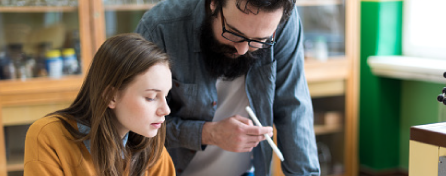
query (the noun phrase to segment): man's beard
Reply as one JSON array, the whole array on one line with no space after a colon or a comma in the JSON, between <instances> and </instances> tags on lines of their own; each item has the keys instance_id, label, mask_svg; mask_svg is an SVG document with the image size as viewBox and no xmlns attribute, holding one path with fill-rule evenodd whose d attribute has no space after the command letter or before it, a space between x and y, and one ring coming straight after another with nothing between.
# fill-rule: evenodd
<instances>
[{"instance_id":1,"label":"man's beard","mask_svg":"<svg viewBox=\"0 0 446 176\"><path fill-rule=\"evenodd\" d=\"M200 41L201 49L204 55L204 61L207 69L212 77L216 78L223 77L224 80L232 80L238 77L246 74L255 61L264 56L266 52L266 49L259 49L255 51L251 52L248 51L247 53L236 58L227 57L228 55L232 55L238 51L235 48L231 46L219 43L216 39L214 35L212 27L212 23L214 18L213 16L207 15L203 23L201 28L201 32Z\"/></svg>"}]
</instances>

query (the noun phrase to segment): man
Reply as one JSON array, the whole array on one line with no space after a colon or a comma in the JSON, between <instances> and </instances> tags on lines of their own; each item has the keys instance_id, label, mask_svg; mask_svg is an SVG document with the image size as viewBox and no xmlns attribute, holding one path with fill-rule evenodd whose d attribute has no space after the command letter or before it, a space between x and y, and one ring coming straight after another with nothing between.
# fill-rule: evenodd
<instances>
[{"instance_id":1,"label":"man","mask_svg":"<svg viewBox=\"0 0 446 176\"><path fill-rule=\"evenodd\" d=\"M264 134L271 136L273 123L277 130L278 146L285 158L281 168L285 175L320 175L313 125L313 115L311 101L303 69L302 27L293 0L164 0L144 15L135 31L165 50L173 61L172 72L173 86L167 99L172 113L166 118L167 124L166 146L173 159L178 175L187 176L236 176L253 174L257 176L270 175L273 150L265 140ZM254 126L245 109L249 105L254 111L264 127Z\"/></svg>"}]
</instances>

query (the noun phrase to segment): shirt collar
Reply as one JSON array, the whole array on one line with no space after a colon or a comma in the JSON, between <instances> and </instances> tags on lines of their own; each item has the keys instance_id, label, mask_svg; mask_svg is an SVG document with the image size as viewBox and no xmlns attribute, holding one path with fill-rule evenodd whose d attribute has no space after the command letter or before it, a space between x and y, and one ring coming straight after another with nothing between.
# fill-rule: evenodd
<instances>
[{"instance_id":1,"label":"shirt collar","mask_svg":"<svg viewBox=\"0 0 446 176\"><path fill-rule=\"evenodd\" d=\"M87 134L90 132L90 127L87 126L79 123L77 123L77 127L78 127L80 133ZM91 153L90 146L90 140L84 140L83 142L89 152ZM128 134L130 133L126 133L122 140L123 142L123 146L125 146L128 140Z\"/></svg>"}]
</instances>

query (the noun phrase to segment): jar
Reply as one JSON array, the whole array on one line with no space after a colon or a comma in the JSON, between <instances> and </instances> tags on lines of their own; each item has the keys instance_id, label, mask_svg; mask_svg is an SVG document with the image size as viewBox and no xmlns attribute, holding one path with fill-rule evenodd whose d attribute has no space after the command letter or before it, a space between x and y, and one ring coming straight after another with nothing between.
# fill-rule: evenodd
<instances>
[{"instance_id":1,"label":"jar","mask_svg":"<svg viewBox=\"0 0 446 176\"><path fill-rule=\"evenodd\" d=\"M316 42L314 46L314 56L317 60L322 61L327 61L328 57L328 48L327 43L324 37L320 36L316 41Z\"/></svg>"},{"instance_id":2,"label":"jar","mask_svg":"<svg viewBox=\"0 0 446 176\"><path fill-rule=\"evenodd\" d=\"M77 73L79 69L79 65L77 59L74 48L67 48L62 50L63 66L63 73L66 75L70 75L75 74Z\"/></svg>"},{"instance_id":3,"label":"jar","mask_svg":"<svg viewBox=\"0 0 446 176\"><path fill-rule=\"evenodd\" d=\"M52 78L60 78L63 74L63 62L61 56L61 52L58 50L51 50L46 52L46 61L45 59L46 65L46 69L49 77Z\"/></svg>"},{"instance_id":4,"label":"jar","mask_svg":"<svg viewBox=\"0 0 446 176\"><path fill-rule=\"evenodd\" d=\"M12 44L8 44L7 49L7 54L6 52L7 57L11 60L12 63L14 68L13 69L15 73L11 77L11 79L15 79L16 78L21 79L25 79L27 78L25 65L26 63L26 57L23 51L23 44L19 43L10 43ZM10 70L12 71L11 67Z\"/></svg>"},{"instance_id":5,"label":"jar","mask_svg":"<svg viewBox=\"0 0 446 176\"><path fill-rule=\"evenodd\" d=\"M14 64L12 62L9 57L8 58L4 52L3 52L1 53L0 54L0 79L15 79L16 76Z\"/></svg>"},{"instance_id":6,"label":"jar","mask_svg":"<svg viewBox=\"0 0 446 176\"><path fill-rule=\"evenodd\" d=\"M52 48L52 44L49 42L42 42L38 44L37 43L35 50L36 48L36 51L33 57L34 57L36 64L35 66L33 75L36 77L44 77L48 76L47 70L46 67L46 53Z\"/></svg>"}]
</instances>

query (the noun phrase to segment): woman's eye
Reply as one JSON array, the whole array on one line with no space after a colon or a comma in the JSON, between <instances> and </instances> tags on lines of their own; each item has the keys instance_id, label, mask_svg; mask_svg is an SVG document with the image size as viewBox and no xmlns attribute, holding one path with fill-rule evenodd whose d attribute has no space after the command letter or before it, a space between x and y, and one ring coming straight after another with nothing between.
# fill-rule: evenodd
<instances>
[{"instance_id":1,"label":"woman's eye","mask_svg":"<svg viewBox=\"0 0 446 176\"><path fill-rule=\"evenodd\" d=\"M150 98L146 97L146 100L149 101L154 101L155 99L154 98Z\"/></svg>"}]
</instances>

